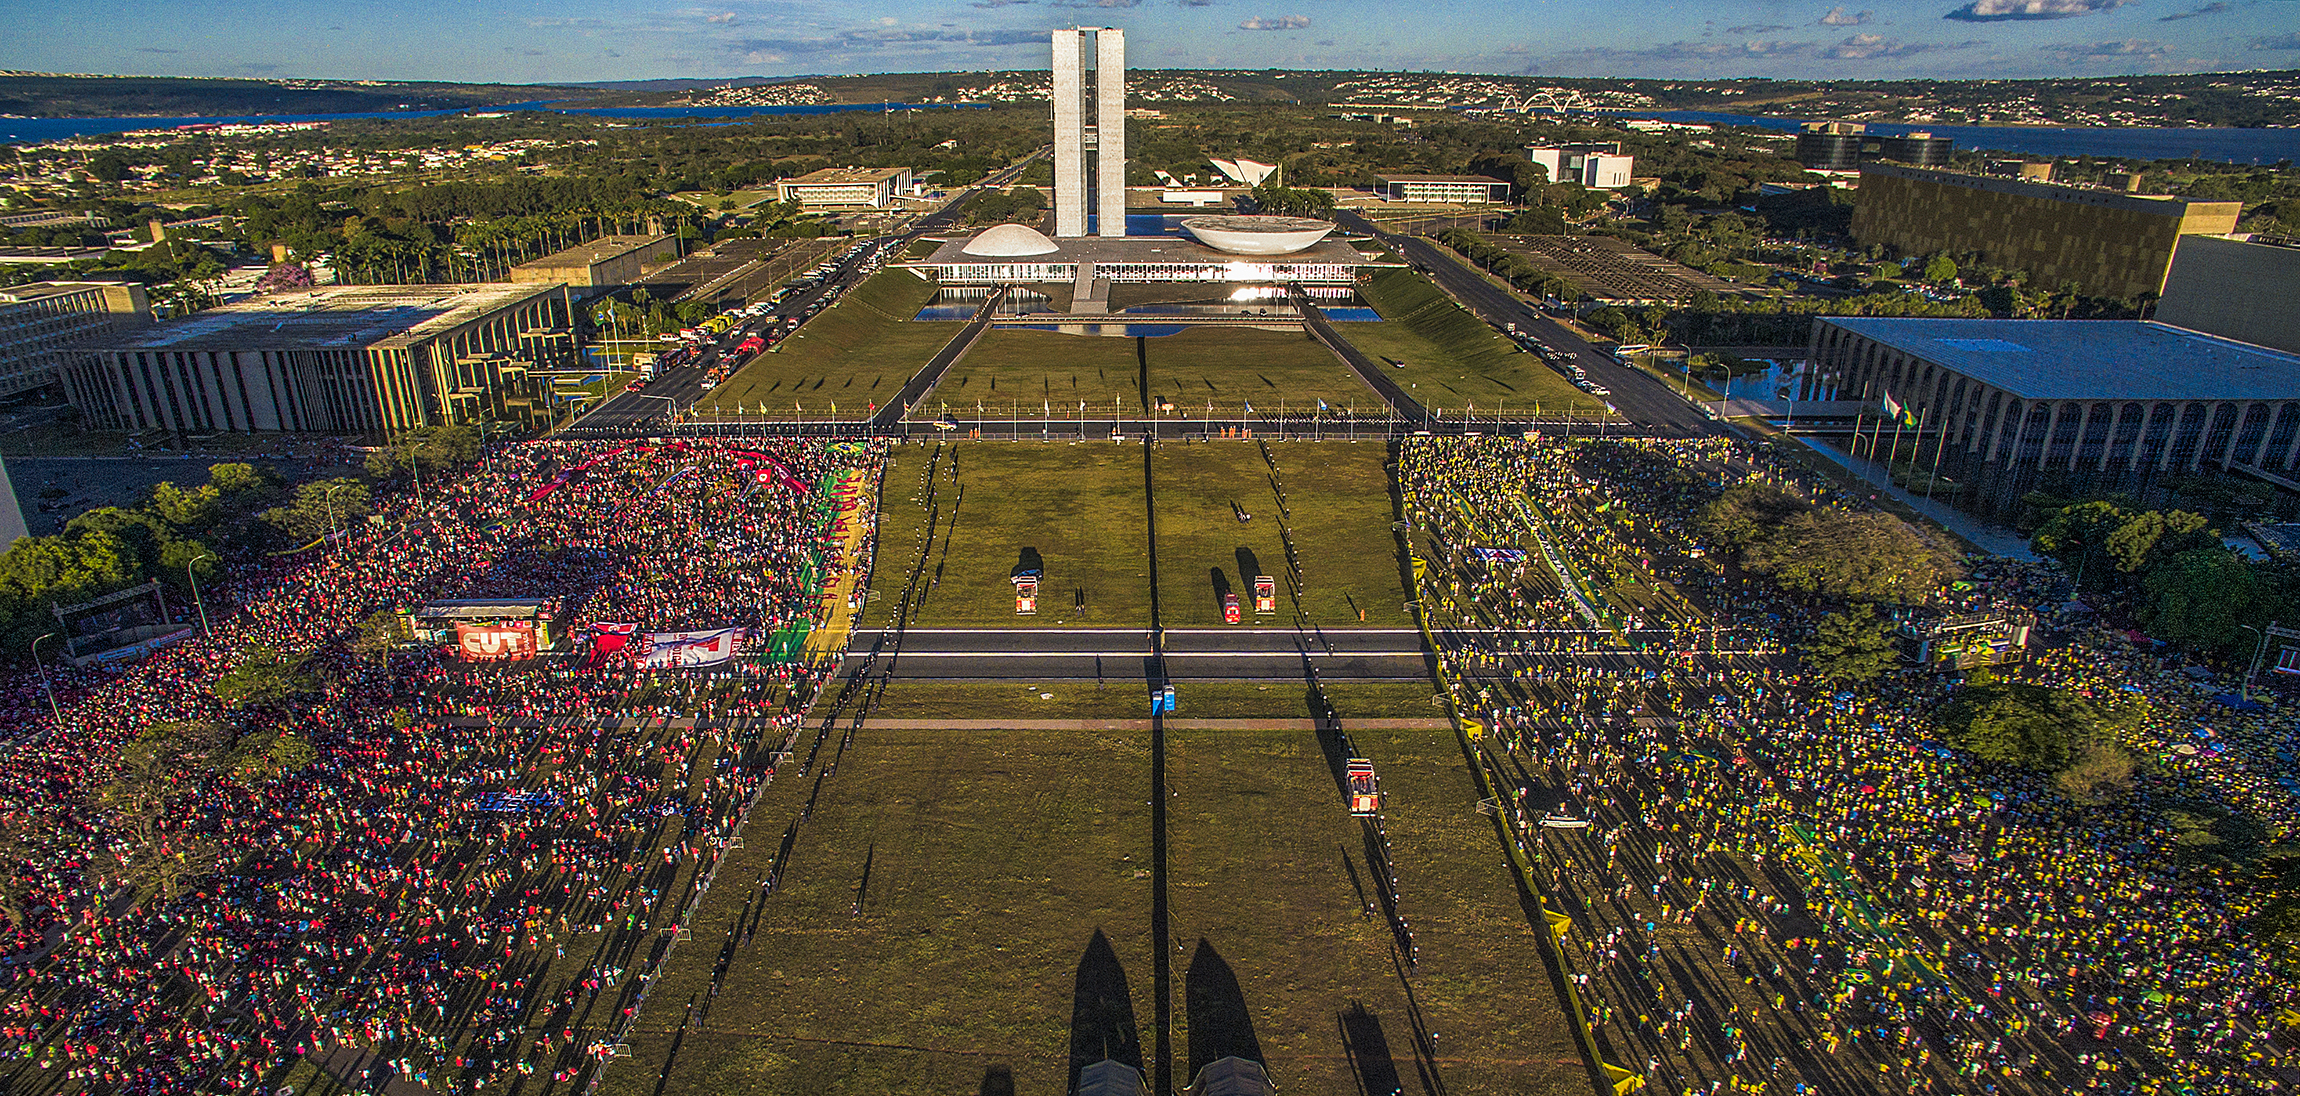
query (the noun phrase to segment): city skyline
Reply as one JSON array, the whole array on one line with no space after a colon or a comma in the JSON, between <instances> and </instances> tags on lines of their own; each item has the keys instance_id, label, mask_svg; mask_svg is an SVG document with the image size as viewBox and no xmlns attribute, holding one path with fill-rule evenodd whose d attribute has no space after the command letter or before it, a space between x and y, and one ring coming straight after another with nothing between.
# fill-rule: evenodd
<instances>
[{"instance_id":1,"label":"city skyline","mask_svg":"<svg viewBox=\"0 0 2300 1096\"><path fill-rule=\"evenodd\" d=\"M1882 0L1846 4L1743 0L1687 6L1651 0L1450 0L1410 21L1366 0L914 0L876 4L828 4L810 0L718 0L710 4L578 0L545 6L372 0L324 8L282 0L254 0L225 23L209 8L141 0L96 5L83 0L4 0L0 12L20 31L0 54L0 68L37 71L233 77L545 83L1046 68L1045 35L1055 26L1109 25L1126 31L1139 68L1419 69L1571 77L1863 79L2094 76L2300 67L2300 1L2274 0Z\"/></svg>"}]
</instances>

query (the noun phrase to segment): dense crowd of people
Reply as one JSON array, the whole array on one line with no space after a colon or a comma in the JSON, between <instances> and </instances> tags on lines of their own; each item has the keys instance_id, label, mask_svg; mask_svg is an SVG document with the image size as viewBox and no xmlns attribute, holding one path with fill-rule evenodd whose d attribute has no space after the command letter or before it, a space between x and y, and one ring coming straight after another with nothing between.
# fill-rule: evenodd
<instances>
[{"instance_id":1,"label":"dense crowd of people","mask_svg":"<svg viewBox=\"0 0 2300 1096\"><path fill-rule=\"evenodd\" d=\"M2024 664L2003 672L2143 711L2124 745L2148 761L2132 793L2105 805L2071 801L2041 773L1986 762L1943 744L1933 716L1958 686L1956 676L1908 671L1856 690L1826 683L1795 656L1827 606L1738 572L1698 533L1701 508L1731 485L1761 481L1825 506L1847 502L1776 461L1770 447L1731 441L1416 441L1408 443L1398 474L1428 560L1423 590L1459 709L1489 727L1484 758L1513 802L1520 842L1552 903L1575 920L1564 951L1602 1053L1665 1092L2251 1093L2277 1090L2275 1065L2291 1066L2279 1015L2300 997L2245 925L2262 895L2200 849L2178 814L2249 818L2269 845L2300 828L2292 783L2276 778L2300 743L2292 705L2226 705L2220 687L2066 608L2069 586L2039 565L1989 558L1934 598L1933 611L2027 610L2046 620Z\"/></svg>"},{"instance_id":2,"label":"dense crowd of people","mask_svg":"<svg viewBox=\"0 0 2300 1096\"><path fill-rule=\"evenodd\" d=\"M82 670L50 663L59 723L35 675L11 683L0 703L13 734L0 758L0 822L15 914L0 945L0 1051L11 1092L239 1093L286 1075L307 1055L374 1084L398 1075L459 1091L482 1091L516 1078L573 1083L614 1047L676 922L693 904L824 676L825 666L762 657L755 644L818 613L818 577L842 566L828 488L845 469L874 470L883 454L867 443L780 442L640 445L527 441L490 449L475 465L385 497L374 524L302 557L239 564L205 592L213 631L134 663ZM369 645L376 614L456 598L542 598L558 605L559 649L516 663L464 663L449 645ZM139 742L207 724L236 739L283 730L311 745L310 763L273 772L226 768L136 778L119 759ZM583 655L595 622L646 633L742 627L755 646L710 669L668 673ZM275 699L234 709L217 699L217 680L268 651L292 652L303 681ZM138 811L157 816L151 841L138 840Z\"/></svg>"}]
</instances>

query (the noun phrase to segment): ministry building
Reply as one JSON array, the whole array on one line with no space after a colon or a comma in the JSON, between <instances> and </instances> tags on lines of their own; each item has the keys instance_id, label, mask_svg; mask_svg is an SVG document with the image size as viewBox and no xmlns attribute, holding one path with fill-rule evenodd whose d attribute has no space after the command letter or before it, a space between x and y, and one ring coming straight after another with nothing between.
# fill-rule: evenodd
<instances>
[{"instance_id":1,"label":"ministry building","mask_svg":"<svg viewBox=\"0 0 2300 1096\"><path fill-rule=\"evenodd\" d=\"M479 284L332 286L270 295L209 310L90 346L97 361L95 380L74 398L92 423L116 428L191 431L303 431L346 434L493 421L532 430L550 422L548 371L576 367L572 304L565 285Z\"/></svg>"}]
</instances>

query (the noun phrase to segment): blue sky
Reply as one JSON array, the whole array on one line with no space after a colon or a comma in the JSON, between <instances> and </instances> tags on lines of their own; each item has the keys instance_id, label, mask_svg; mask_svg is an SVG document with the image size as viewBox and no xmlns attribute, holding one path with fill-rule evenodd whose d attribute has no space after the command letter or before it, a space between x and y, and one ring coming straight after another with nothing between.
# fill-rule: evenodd
<instances>
[{"instance_id":1,"label":"blue sky","mask_svg":"<svg viewBox=\"0 0 2300 1096\"><path fill-rule=\"evenodd\" d=\"M0 68L43 71L528 82L1046 67L1048 27L1080 24L1124 27L1133 66L1422 69L1585 76L1860 78L2091 75L2300 67L2300 0L1870 0L1839 5L1788 0L1731 0L1694 4L1641 0L811 0L555 0L0 0Z\"/></svg>"}]
</instances>

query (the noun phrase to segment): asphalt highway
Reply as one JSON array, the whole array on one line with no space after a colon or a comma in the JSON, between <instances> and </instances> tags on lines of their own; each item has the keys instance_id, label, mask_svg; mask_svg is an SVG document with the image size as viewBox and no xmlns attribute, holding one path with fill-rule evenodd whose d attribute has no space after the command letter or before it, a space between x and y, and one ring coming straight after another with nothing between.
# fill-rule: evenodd
<instances>
[{"instance_id":1,"label":"asphalt highway","mask_svg":"<svg viewBox=\"0 0 2300 1096\"><path fill-rule=\"evenodd\" d=\"M1033 628L929 629L905 628L895 646L875 635L856 637L847 654L846 670L901 680L1148 680L1154 677L1150 630L1143 628ZM1420 632L1410 629L1309 629L1243 625L1229 628L1165 629L1164 662L1169 680L1299 680L1310 667L1327 680L1428 680Z\"/></svg>"}]
</instances>

